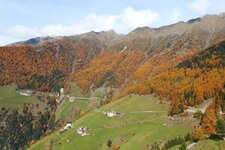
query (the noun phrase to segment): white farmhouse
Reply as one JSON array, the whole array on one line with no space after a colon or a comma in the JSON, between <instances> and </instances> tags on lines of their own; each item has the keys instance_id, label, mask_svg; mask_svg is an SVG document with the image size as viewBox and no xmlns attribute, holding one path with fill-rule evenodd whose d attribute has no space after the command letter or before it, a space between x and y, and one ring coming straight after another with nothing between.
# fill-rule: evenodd
<instances>
[{"instance_id":1,"label":"white farmhouse","mask_svg":"<svg viewBox=\"0 0 225 150\"><path fill-rule=\"evenodd\" d=\"M70 102L74 102L76 99L76 97L75 96L71 96L67 95L67 99L68 98Z\"/></svg>"},{"instance_id":2,"label":"white farmhouse","mask_svg":"<svg viewBox=\"0 0 225 150\"><path fill-rule=\"evenodd\" d=\"M88 135L90 131L91 130L87 127L79 127L76 131L79 135L84 136Z\"/></svg>"},{"instance_id":3,"label":"white farmhouse","mask_svg":"<svg viewBox=\"0 0 225 150\"><path fill-rule=\"evenodd\" d=\"M64 93L64 88L61 88L60 91L60 95L63 95Z\"/></svg>"},{"instance_id":4,"label":"white farmhouse","mask_svg":"<svg viewBox=\"0 0 225 150\"><path fill-rule=\"evenodd\" d=\"M108 117L121 117L125 114L119 112L111 111L109 112L105 112L104 114Z\"/></svg>"},{"instance_id":5,"label":"white farmhouse","mask_svg":"<svg viewBox=\"0 0 225 150\"><path fill-rule=\"evenodd\" d=\"M70 128L72 128L72 123L71 122L67 122L67 123L64 127L65 131L66 130Z\"/></svg>"},{"instance_id":6,"label":"white farmhouse","mask_svg":"<svg viewBox=\"0 0 225 150\"><path fill-rule=\"evenodd\" d=\"M26 89L24 90L19 90L20 95L27 96L31 96L36 92L34 90Z\"/></svg>"},{"instance_id":7,"label":"white farmhouse","mask_svg":"<svg viewBox=\"0 0 225 150\"><path fill-rule=\"evenodd\" d=\"M71 122L67 122L67 124L62 128L60 130L58 134L60 134L64 132L70 128L74 127L73 126Z\"/></svg>"}]
</instances>

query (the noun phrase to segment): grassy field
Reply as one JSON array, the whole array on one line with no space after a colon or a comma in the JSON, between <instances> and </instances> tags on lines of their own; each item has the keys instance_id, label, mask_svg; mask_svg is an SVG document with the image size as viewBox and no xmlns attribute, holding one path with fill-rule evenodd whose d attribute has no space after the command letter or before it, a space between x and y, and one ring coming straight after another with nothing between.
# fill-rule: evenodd
<instances>
[{"instance_id":1,"label":"grassy field","mask_svg":"<svg viewBox=\"0 0 225 150\"><path fill-rule=\"evenodd\" d=\"M65 132L58 136L57 133L53 133L53 134L44 138L40 141L30 147L31 150L47 149L51 148L56 149L68 150L73 149L86 150L107 149L107 141L110 140L112 141L112 148L116 145L120 147L120 150L135 150L144 149L147 144L153 144L155 141L171 139L180 135L184 135L193 130L192 125L196 122L194 121L178 122L169 120L167 116L168 104L158 104L156 99L152 96L133 96L131 97L125 97L121 99L104 106L91 112L77 120L73 125L74 127ZM122 112L126 115L121 118L109 118L102 114L103 111L109 111L112 110ZM80 126L85 126L91 129L90 135L82 137L76 133L76 129Z\"/></svg>"},{"instance_id":2,"label":"grassy field","mask_svg":"<svg viewBox=\"0 0 225 150\"><path fill-rule=\"evenodd\" d=\"M106 95L106 93L102 92L100 92L97 90L93 92L91 96L89 95L91 94L84 94L82 93L80 88L78 86L77 87L75 83L71 83L71 88L70 95L71 95L82 98L83 96L84 100L86 98L95 97L99 99L103 99Z\"/></svg>"},{"instance_id":3,"label":"grassy field","mask_svg":"<svg viewBox=\"0 0 225 150\"><path fill-rule=\"evenodd\" d=\"M77 99L73 102L70 102L68 98L67 99L66 95L63 101L58 108L56 112L56 120L62 119L65 120L67 116L73 107L75 106L81 109L82 110L86 110L90 96L86 95L83 95L81 92L80 88L78 87L73 83L71 83L71 91L69 95L77 97L75 98Z\"/></svg>"},{"instance_id":4,"label":"grassy field","mask_svg":"<svg viewBox=\"0 0 225 150\"><path fill-rule=\"evenodd\" d=\"M225 141L220 140L222 141L205 140L199 140L201 141L197 142L195 146L193 146L191 150L225 150ZM177 145L173 147L168 150L179 150L179 147L181 147L181 145ZM190 140L189 142L186 142L186 146L189 146L187 145L191 144Z\"/></svg>"},{"instance_id":5,"label":"grassy field","mask_svg":"<svg viewBox=\"0 0 225 150\"><path fill-rule=\"evenodd\" d=\"M38 101L35 97L31 97L23 96L16 92L16 87L14 86L0 86L0 107L18 108L19 108L23 107L24 103L33 103Z\"/></svg>"},{"instance_id":6,"label":"grassy field","mask_svg":"<svg viewBox=\"0 0 225 150\"><path fill-rule=\"evenodd\" d=\"M180 150L178 149L182 146L181 145L178 145L174 146L168 149L169 150ZM187 146L192 143L190 142L192 141L189 141L185 143L186 145Z\"/></svg>"},{"instance_id":7,"label":"grassy field","mask_svg":"<svg viewBox=\"0 0 225 150\"><path fill-rule=\"evenodd\" d=\"M202 140L198 142L192 149L193 150L225 150L225 141L218 141L206 140Z\"/></svg>"},{"instance_id":8,"label":"grassy field","mask_svg":"<svg viewBox=\"0 0 225 150\"><path fill-rule=\"evenodd\" d=\"M60 105L56 112L56 120L62 119L66 119L67 116L72 109L72 108L76 106L77 107L84 111L87 110L88 102L88 100L86 99L78 99L73 102L68 101L70 100L65 100L63 104Z\"/></svg>"},{"instance_id":9,"label":"grassy field","mask_svg":"<svg viewBox=\"0 0 225 150\"><path fill-rule=\"evenodd\" d=\"M77 87L75 83L71 83L71 89L70 93L71 95L80 97L81 96L86 96L82 94L80 88L78 86Z\"/></svg>"},{"instance_id":10,"label":"grassy field","mask_svg":"<svg viewBox=\"0 0 225 150\"><path fill-rule=\"evenodd\" d=\"M80 88L78 87L73 83L71 83L71 92L68 94L71 96L75 96L76 98L77 99L73 102L71 102L67 99L69 98L64 98L63 102L61 103L56 112L56 120L61 119L65 120L67 116L72 109L73 107L77 107L83 111L87 111L88 109L88 103L90 99L90 98L103 99L105 95L101 94L97 92L94 92L92 97L86 94L82 94Z\"/></svg>"}]
</instances>

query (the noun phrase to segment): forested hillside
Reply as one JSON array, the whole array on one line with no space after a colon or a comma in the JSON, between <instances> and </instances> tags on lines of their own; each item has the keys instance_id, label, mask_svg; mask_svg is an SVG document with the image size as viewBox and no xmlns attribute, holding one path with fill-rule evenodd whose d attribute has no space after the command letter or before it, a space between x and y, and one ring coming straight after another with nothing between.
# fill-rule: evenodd
<instances>
[{"instance_id":1,"label":"forested hillside","mask_svg":"<svg viewBox=\"0 0 225 150\"><path fill-rule=\"evenodd\" d=\"M205 100L216 96L222 85L224 59L222 48L224 42L220 42L224 37L223 35L225 27L221 24L225 19L224 15L207 15L194 21L182 22L164 27L151 29L147 27L142 28L138 28L125 36L117 34L113 31L101 32L91 32L75 36L63 37L33 45L26 45L19 43L19 45L2 47L0 49L0 65L1 69L0 80L0 85L16 84L19 88L24 89L28 88L43 91L52 91L56 92L63 87L68 91L70 90L70 82L74 82L82 89L83 93L88 93L100 87L108 87L121 92L113 98L123 97L131 93L137 93L141 94L154 93L162 98L167 98L172 101L172 105L175 105L169 114L173 115L183 111L179 107L191 106L202 103ZM204 51L204 48L212 45L216 45L209 48ZM148 44L149 48L145 49ZM214 30L213 34L210 33ZM177 32L174 32L176 28ZM120 46L122 42L123 46Z\"/></svg>"},{"instance_id":2,"label":"forested hillside","mask_svg":"<svg viewBox=\"0 0 225 150\"><path fill-rule=\"evenodd\" d=\"M210 99L213 99L213 101L204 114L201 123L204 129L204 133L210 134L215 133L215 128L216 122L218 118L218 112L225 112L225 67L225 41L223 40L215 45L208 48L204 51L199 54L184 61L180 63L174 68L172 68L167 71L161 73L138 84L128 84L122 91L118 97L122 97L125 95L134 93L142 95L154 93L162 100L163 98L171 102L170 107L168 114L173 116L174 115L182 113L190 106L198 105Z\"/></svg>"},{"instance_id":3,"label":"forested hillside","mask_svg":"<svg viewBox=\"0 0 225 150\"><path fill-rule=\"evenodd\" d=\"M205 100L218 96L221 91L224 87L225 82L224 77L224 69L225 45L225 41L223 41L207 49L199 54L184 61L180 63L175 67L163 72L148 79L138 84L128 84L122 91L121 96L132 93L143 94L155 93L157 95L161 98L167 98L172 101L173 108L169 114L176 114L182 111L179 107L185 108L187 106L191 106L202 103Z\"/></svg>"},{"instance_id":4,"label":"forested hillside","mask_svg":"<svg viewBox=\"0 0 225 150\"><path fill-rule=\"evenodd\" d=\"M24 88L35 89L41 91L58 91L60 87L65 87L65 81L69 74L72 70L72 64L74 57L74 52L67 48L62 49L61 45L56 43L46 43L38 47L28 46L16 46L0 47L0 65L1 63L0 84L2 85L6 85L14 83L20 88Z\"/></svg>"},{"instance_id":5,"label":"forested hillside","mask_svg":"<svg viewBox=\"0 0 225 150\"><path fill-rule=\"evenodd\" d=\"M77 84L84 92L88 92L91 85L93 89L101 87L105 84L107 86L115 87L119 87L126 82L132 73L139 68L142 63L143 62L144 62L146 58L144 52L140 50L133 50L135 51L117 52L117 53L112 51L103 53L98 56L92 60L81 71L77 72L75 72L72 76L72 78Z\"/></svg>"}]
</instances>

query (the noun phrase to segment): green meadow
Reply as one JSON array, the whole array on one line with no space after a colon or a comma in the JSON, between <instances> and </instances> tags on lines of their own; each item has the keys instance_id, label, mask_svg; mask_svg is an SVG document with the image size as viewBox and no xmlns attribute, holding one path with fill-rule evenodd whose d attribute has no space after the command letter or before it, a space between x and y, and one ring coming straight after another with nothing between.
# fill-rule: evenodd
<instances>
[{"instance_id":1,"label":"green meadow","mask_svg":"<svg viewBox=\"0 0 225 150\"><path fill-rule=\"evenodd\" d=\"M17 108L22 108L25 102L26 103L33 103L38 101L35 97L23 96L16 92L16 87L11 85L9 86L0 86L0 107Z\"/></svg>"},{"instance_id":2,"label":"green meadow","mask_svg":"<svg viewBox=\"0 0 225 150\"><path fill-rule=\"evenodd\" d=\"M151 95L147 96L134 96L128 97L128 96L99 108L92 111L87 114L74 122L73 121L73 126L74 127L59 135L58 136L58 131L42 139L30 147L29 149L34 150L44 149L67 150L78 149L91 150L100 149L104 150L107 149L107 141L110 140L112 141L112 150L114 147L118 147L122 150L136 150L148 148L148 145L152 145L155 141L166 140L171 139L175 137L185 135L193 131L193 126L196 122L196 120L192 120L183 122L173 121L169 120L167 116L168 104L159 104L157 98ZM119 118L109 118L102 113L106 111L116 111L124 113L124 116ZM81 126L85 126L91 129L90 134L86 136L81 136L76 133L76 129Z\"/></svg>"}]
</instances>

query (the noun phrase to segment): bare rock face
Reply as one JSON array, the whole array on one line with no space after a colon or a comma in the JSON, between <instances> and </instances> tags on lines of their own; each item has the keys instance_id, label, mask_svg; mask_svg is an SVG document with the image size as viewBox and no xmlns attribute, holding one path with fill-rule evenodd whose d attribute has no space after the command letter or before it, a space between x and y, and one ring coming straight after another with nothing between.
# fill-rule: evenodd
<instances>
[{"instance_id":1,"label":"bare rock face","mask_svg":"<svg viewBox=\"0 0 225 150\"><path fill-rule=\"evenodd\" d=\"M197 49L202 50L214 43L216 41L225 38L225 17L224 13L219 15L207 15L200 18L192 19L186 22L182 21L171 25L164 26L159 28L139 27L134 30L122 38L117 43L113 45L111 49L121 50L126 46L130 50L137 49L141 49L147 51L153 51L157 48L164 49L164 50L168 48L173 49L175 48L177 52L178 51L184 49L189 49L190 45L197 48Z\"/></svg>"},{"instance_id":2,"label":"bare rock face","mask_svg":"<svg viewBox=\"0 0 225 150\"><path fill-rule=\"evenodd\" d=\"M22 41L10 44L7 46L20 45L25 45L23 44L28 45L35 45L45 42L53 40L54 38L48 36L46 37L40 37L32 38L26 41Z\"/></svg>"}]
</instances>

